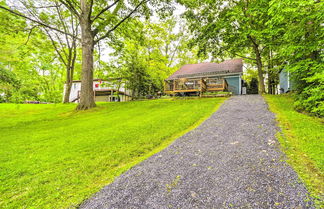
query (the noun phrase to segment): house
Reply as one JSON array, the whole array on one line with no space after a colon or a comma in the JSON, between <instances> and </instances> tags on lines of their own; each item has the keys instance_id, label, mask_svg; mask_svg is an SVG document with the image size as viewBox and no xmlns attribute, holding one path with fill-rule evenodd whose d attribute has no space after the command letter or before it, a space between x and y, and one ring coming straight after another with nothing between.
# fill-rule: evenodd
<instances>
[{"instance_id":1,"label":"house","mask_svg":"<svg viewBox=\"0 0 324 209\"><path fill-rule=\"evenodd\" d=\"M120 101L122 102L131 100L131 91L126 89L125 84L121 78L116 78L118 79L106 79L108 80L100 79L94 79L93 82L93 86L95 98L95 102L115 102ZM81 81L79 80L75 80L72 84L69 101L72 102L79 102L81 87ZM64 90L66 87L65 85Z\"/></svg>"},{"instance_id":2,"label":"house","mask_svg":"<svg viewBox=\"0 0 324 209\"><path fill-rule=\"evenodd\" d=\"M291 78L290 72L285 69L281 69L283 70L280 70L279 75L279 92L280 94L284 93L288 93L289 91L293 90L294 87L293 82Z\"/></svg>"},{"instance_id":3,"label":"house","mask_svg":"<svg viewBox=\"0 0 324 209\"><path fill-rule=\"evenodd\" d=\"M193 94L197 95L203 92L224 91L229 91L236 95L241 94L242 90L242 85L243 63L242 59L233 59L218 63L207 63L191 64L185 65L165 80L165 94L176 94L189 95Z\"/></svg>"}]
</instances>

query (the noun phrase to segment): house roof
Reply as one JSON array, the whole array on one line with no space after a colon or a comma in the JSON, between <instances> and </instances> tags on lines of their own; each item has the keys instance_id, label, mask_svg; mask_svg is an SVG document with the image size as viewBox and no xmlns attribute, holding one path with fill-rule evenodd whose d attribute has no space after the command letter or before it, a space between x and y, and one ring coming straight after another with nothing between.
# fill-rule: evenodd
<instances>
[{"instance_id":1,"label":"house roof","mask_svg":"<svg viewBox=\"0 0 324 209\"><path fill-rule=\"evenodd\" d=\"M218 75L222 74L222 75L226 74L241 73L243 72L243 63L242 59L234 59L230 60L227 60L223 62L219 63L208 63L190 64L182 66L181 68L165 80L172 80L180 78L193 77L200 77L210 75Z\"/></svg>"}]
</instances>

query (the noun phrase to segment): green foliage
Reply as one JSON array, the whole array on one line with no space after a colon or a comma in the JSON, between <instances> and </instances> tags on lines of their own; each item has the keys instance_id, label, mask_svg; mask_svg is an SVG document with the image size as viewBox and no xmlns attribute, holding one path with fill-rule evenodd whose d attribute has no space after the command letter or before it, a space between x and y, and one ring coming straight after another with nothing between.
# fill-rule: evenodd
<instances>
[{"instance_id":1,"label":"green foliage","mask_svg":"<svg viewBox=\"0 0 324 209\"><path fill-rule=\"evenodd\" d=\"M9 99L13 91L17 90L20 86L20 82L17 80L16 75L12 72L11 71L0 68L0 102L8 102L8 97Z\"/></svg>"},{"instance_id":2,"label":"green foliage","mask_svg":"<svg viewBox=\"0 0 324 209\"><path fill-rule=\"evenodd\" d=\"M319 117L324 117L324 73L323 68L324 70L324 64L322 63L315 65L316 62L308 59L303 62L299 61L300 62L292 67L293 78L296 84L295 85L296 90L295 99L296 100L294 104L296 110L301 112L304 111L308 112ZM302 63L307 63L308 66L301 66ZM302 72L306 70L308 72Z\"/></svg>"},{"instance_id":3,"label":"green foliage","mask_svg":"<svg viewBox=\"0 0 324 209\"><path fill-rule=\"evenodd\" d=\"M248 82L247 90L247 94L258 94L258 82L257 78L253 77L249 83Z\"/></svg>"},{"instance_id":4,"label":"green foliage","mask_svg":"<svg viewBox=\"0 0 324 209\"><path fill-rule=\"evenodd\" d=\"M0 68L0 85L11 85L15 87L18 87L19 85L19 83L16 77L16 76L13 72Z\"/></svg>"},{"instance_id":5,"label":"green foliage","mask_svg":"<svg viewBox=\"0 0 324 209\"><path fill-rule=\"evenodd\" d=\"M76 105L50 104L46 105L10 104L0 104L0 148L0 208L75 208L84 200L104 186L112 182L114 178L134 165L164 148L176 138L185 133L188 129L194 127L218 108L224 100L223 98L211 99L181 100L164 100L140 101L121 103L101 103L94 109L84 112L73 111Z\"/></svg>"},{"instance_id":6,"label":"green foliage","mask_svg":"<svg viewBox=\"0 0 324 209\"><path fill-rule=\"evenodd\" d=\"M216 59L223 57L243 55L243 56L254 51L250 50L252 47L251 36L258 44L262 44L263 39L266 39L266 26L268 2L267 0L255 1L255 0L247 2L242 0L240 1L225 1L223 0L215 2L213 1L206 0L202 1L195 1L195 4L191 1L179 1L190 7L189 8L185 15L190 24L190 28L195 34L195 42L199 45L200 53L208 54L209 53ZM195 8L201 8L198 10Z\"/></svg>"},{"instance_id":7,"label":"green foliage","mask_svg":"<svg viewBox=\"0 0 324 209\"><path fill-rule=\"evenodd\" d=\"M2 24L0 26L1 45L0 52L0 68L12 73L14 75L17 85L19 81L20 88L13 88L7 89L6 96L6 102L10 102L21 103L27 100L35 100L47 102L60 102L62 97L64 77L62 65L58 61L50 42L44 34L39 29L35 28L30 32L25 20L12 15L3 10L0 10L0 20Z\"/></svg>"},{"instance_id":8,"label":"green foliage","mask_svg":"<svg viewBox=\"0 0 324 209\"><path fill-rule=\"evenodd\" d=\"M281 45L277 48L278 58L282 62L286 61L286 64L282 67L291 72L294 82L296 91L296 99L295 106L298 111L306 111L321 117L323 117L324 113L323 105L324 97L323 91L324 87L324 76L323 71L324 67L323 58L323 51L322 49L324 37L323 29L322 25L324 20L323 12L324 6L323 2L319 1L300 0L294 1L273 0L270 2L271 6L268 13L273 17L269 20L268 24L272 29L272 33L281 38L276 41Z\"/></svg>"},{"instance_id":9,"label":"green foliage","mask_svg":"<svg viewBox=\"0 0 324 209\"><path fill-rule=\"evenodd\" d=\"M247 86L247 94L258 94L258 77L257 70L251 69L253 68L248 68L247 71L244 72L243 76L243 80L246 82Z\"/></svg>"},{"instance_id":10,"label":"green foliage","mask_svg":"<svg viewBox=\"0 0 324 209\"><path fill-rule=\"evenodd\" d=\"M324 195L323 186L324 175L323 177L324 165L323 151L324 149L324 121L321 119L313 117L294 111L293 106L293 98L289 95L278 95L274 96L266 95L265 97L270 107L270 110L275 113L281 130L281 134L278 134L278 138L284 151L288 157L288 161L294 168L305 183L311 195L317 199L318 208L323 208L323 199Z\"/></svg>"},{"instance_id":11,"label":"green foliage","mask_svg":"<svg viewBox=\"0 0 324 209\"><path fill-rule=\"evenodd\" d=\"M100 63L103 65L102 69L98 69L96 73L98 77L106 77L124 78L128 88L132 90L134 98L139 98L148 95L155 95L159 92L163 91L164 80L171 74L178 69L180 65L186 64L189 62L196 62L194 53L190 54L187 44L186 35L181 32L174 32L174 27L176 26L176 22L174 18L169 18L162 22L152 23L148 21L143 22L141 19L133 19L128 21L127 28L121 27L116 31L116 36L123 41L115 40L111 45L114 51L110 55L112 60L108 63Z\"/></svg>"},{"instance_id":12,"label":"green foliage","mask_svg":"<svg viewBox=\"0 0 324 209\"><path fill-rule=\"evenodd\" d=\"M213 92L204 92L203 95L208 95L206 96L211 95L212 96L213 95L218 96L216 95L225 96L230 96L233 94L231 92L217 91Z\"/></svg>"}]
</instances>

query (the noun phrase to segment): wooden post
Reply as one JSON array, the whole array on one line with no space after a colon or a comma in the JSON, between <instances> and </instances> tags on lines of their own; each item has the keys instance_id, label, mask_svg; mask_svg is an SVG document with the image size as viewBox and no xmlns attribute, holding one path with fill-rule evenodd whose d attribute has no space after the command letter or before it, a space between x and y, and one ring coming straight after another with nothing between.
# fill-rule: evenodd
<instances>
[{"instance_id":1,"label":"wooden post","mask_svg":"<svg viewBox=\"0 0 324 209\"><path fill-rule=\"evenodd\" d=\"M223 92L225 89L225 79L223 79Z\"/></svg>"},{"instance_id":2,"label":"wooden post","mask_svg":"<svg viewBox=\"0 0 324 209\"><path fill-rule=\"evenodd\" d=\"M173 87L172 91L176 90L175 89L175 80L173 80Z\"/></svg>"},{"instance_id":3,"label":"wooden post","mask_svg":"<svg viewBox=\"0 0 324 209\"><path fill-rule=\"evenodd\" d=\"M201 78L200 81L200 97L202 97L203 83L203 78Z\"/></svg>"}]
</instances>

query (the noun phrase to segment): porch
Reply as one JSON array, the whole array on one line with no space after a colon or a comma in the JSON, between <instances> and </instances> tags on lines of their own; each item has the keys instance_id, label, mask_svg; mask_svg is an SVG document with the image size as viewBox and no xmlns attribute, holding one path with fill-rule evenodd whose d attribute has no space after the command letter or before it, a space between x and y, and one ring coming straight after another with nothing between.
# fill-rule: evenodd
<instances>
[{"instance_id":1,"label":"porch","mask_svg":"<svg viewBox=\"0 0 324 209\"><path fill-rule=\"evenodd\" d=\"M228 90L228 85L227 81L223 78L182 78L175 80L166 80L165 83L165 93L167 94L171 94L189 92L203 92L220 91L224 91Z\"/></svg>"}]
</instances>

